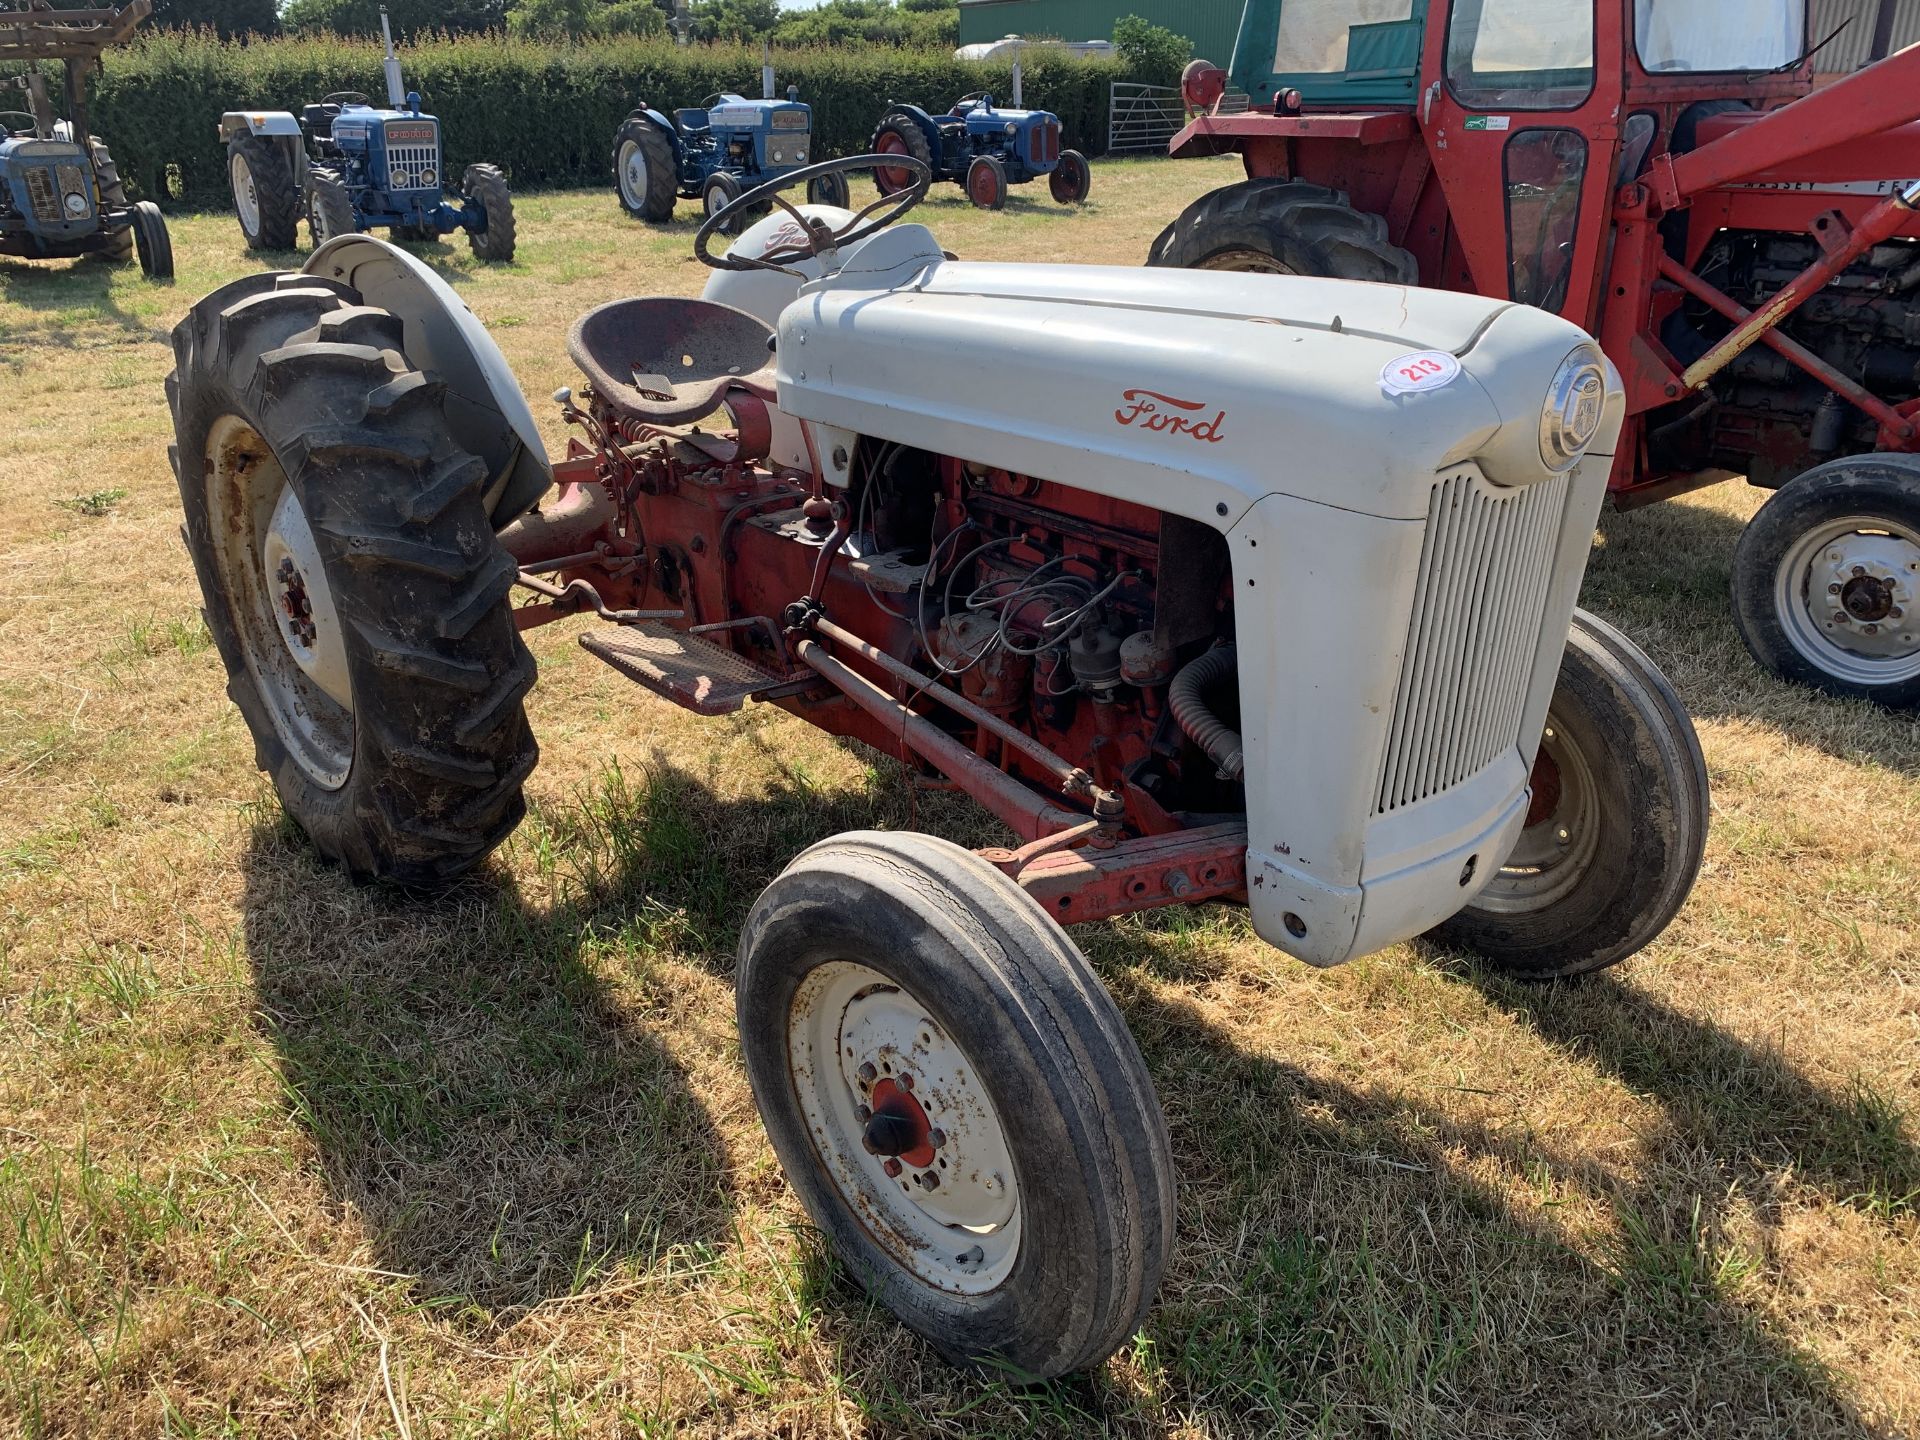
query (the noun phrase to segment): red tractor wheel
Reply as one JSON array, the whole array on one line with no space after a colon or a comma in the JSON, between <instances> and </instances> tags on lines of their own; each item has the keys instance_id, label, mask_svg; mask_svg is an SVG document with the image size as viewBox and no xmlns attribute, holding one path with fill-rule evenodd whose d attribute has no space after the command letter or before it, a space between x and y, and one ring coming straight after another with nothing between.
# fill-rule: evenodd
<instances>
[{"instance_id":1,"label":"red tractor wheel","mask_svg":"<svg viewBox=\"0 0 1920 1440\"><path fill-rule=\"evenodd\" d=\"M1003 209L1007 194L1007 183L1004 168L998 160L990 156L980 156L973 161L967 173L966 188L968 197L976 207L995 211Z\"/></svg>"},{"instance_id":2,"label":"red tractor wheel","mask_svg":"<svg viewBox=\"0 0 1920 1440\"><path fill-rule=\"evenodd\" d=\"M908 156L932 168L931 150L924 134L910 117L898 114L885 117L876 130L869 148L875 154ZM888 196L904 191L914 183L914 172L906 167L877 166L872 172L876 187L881 195Z\"/></svg>"},{"instance_id":3,"label":"red tractor wheel","mask_svg":"<svg viewBox=\"0 0 1920 1440\"><path fill-rule=\"evenodd\" d=\"M1076 150L1068 149L1061 152L1056 166L1049 176L1049 187L1054 201L1066 205L1079 205L1085 201L1090 189L1090 166L1085 156Z\"/></svg>"}]
</instances>

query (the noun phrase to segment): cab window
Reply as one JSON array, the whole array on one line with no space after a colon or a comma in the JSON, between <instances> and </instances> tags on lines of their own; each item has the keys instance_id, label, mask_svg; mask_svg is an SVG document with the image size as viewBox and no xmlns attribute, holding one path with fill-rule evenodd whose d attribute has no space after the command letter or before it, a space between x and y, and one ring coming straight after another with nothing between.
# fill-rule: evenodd
<instances>
[{"instance_id":1,"label":"cab window","mask_svg":"<svg viewBox=\"0 0 1920 1440\"><path fill-rule=\"evenodd\" d=\"M1447 75L1456 98L1466 107L1519 110L1572 108L1592 93L1595 75L1594 5L1591 0L1457 0L1450 19L1447 48Z\"/></svg>"},{"instance_id":2,"label":"cab window","mask_svg":"<svg viewBox=\"0 0 1920 1440\"><path fill-rule=\"evenodd\" d=\"M1273 69L1276 74L1330 74L1348 71L1350 59L1350 32L1356 27L1407 21L1413 17L1414 0L1286 0L1281 9Z\"/></svg>"},{"instance_id":3,"label":"cab window","mask_svg":"<svg viewBox=\"0 0 1920 1440\"><path fill-rule=\"evenodd\" d=\"M1806 0L1742 0L1742 4L1704 4L1699 0L1635 0L1636 43L1641 64L1649 73L1755 71L1786 67L1805 53Z\"/></svg>"}]
</instances>

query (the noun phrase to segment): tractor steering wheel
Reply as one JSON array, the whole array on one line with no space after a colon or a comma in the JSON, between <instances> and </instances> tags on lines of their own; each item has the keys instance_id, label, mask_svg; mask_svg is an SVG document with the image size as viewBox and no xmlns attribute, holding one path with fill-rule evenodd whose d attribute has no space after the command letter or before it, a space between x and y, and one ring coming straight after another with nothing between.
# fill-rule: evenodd
<instances>
[{"instance_id":1,"label":"tractor steering wheel","mask_svg":"<svg viewBox=\"0 0 1920 1440\"><path fill-rule=\"evenodd\" d=\"M735 271L763 269L800 276L790 265L861 240L896 222L924 198L933 179L930 166L912 156L868 154L831 160L787 173L746 191L707 217L694 238L694 257L712 268ZM912 171L915 179L904 189L884 195L858 212L839 229L805 215L777 192L831 174L882 167ZM773 248L757 257L709 254L708 243L715 232L725 227L731 217L769 202L787 211L799 227L805 241Z\"/></svg>"},{"instance_id":2,"label":"tractor steering wheel","mask_svg":"<svg viewBox=\"0 0 1920 1440\"><path fill-rule=\"evenodd\" d=\"M322 97L319 103L323 105L338 102L342 104L358 104L364 106L368 104L368 97L365 92L344 91L340 92L332 92Z\"/></svg>"},{"instance_id":3,"label":"tractor steering wheel","mask_svg":"<svg viewBox=\"0 0 1920 1440\"><path fill-rule=\"evenodd\" d=\"M15 110L0 110L0 134L31 135L35 133L38 121L31 112ZM28 124L23 128L6 123L12 119L24 119Z\"/></svg>"}]
</instances>

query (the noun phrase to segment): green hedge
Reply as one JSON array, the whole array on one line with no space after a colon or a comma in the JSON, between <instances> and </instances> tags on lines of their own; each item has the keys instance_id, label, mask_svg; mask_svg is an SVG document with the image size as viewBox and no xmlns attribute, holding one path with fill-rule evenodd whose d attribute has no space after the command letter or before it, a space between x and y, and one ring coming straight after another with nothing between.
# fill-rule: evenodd
<instances>
[{"instance_id":1,"label":"green hedge","mask_svg":"<svg viewBox=\"0 0 1920 1440\"><path fill-rule=\"evenodd\" d=\"M407 82L443 122L449 172L478 159L501 164L518 187L611 183L610 140L621 119L641 100L663 110L694 104L722 88L758 95L760 53L744 47L692 46L634 39L579 46L549 44L492 35L438 39L408 46L403 58ZM158 34L108 54L96 81L92 120L136 195L187 208L218 208L230 203L217 119L224 111L257 108L292 110L337 89L384 95L379 46L358 40L301 38L230 43L199 34ZM1004 103L1011 91L1009 66L962 63L943 53L871 47L775 52L778 84L796 84L812 108L821 158L863 152L885 103L896 99L943 109L962 93L988 88ZM1110 83L1124 75L1115 63L1037 57L1024 67L1024 99L1061 115L1066 144L1096 155L1105 145Z\"/></svg>"}]
</instances>

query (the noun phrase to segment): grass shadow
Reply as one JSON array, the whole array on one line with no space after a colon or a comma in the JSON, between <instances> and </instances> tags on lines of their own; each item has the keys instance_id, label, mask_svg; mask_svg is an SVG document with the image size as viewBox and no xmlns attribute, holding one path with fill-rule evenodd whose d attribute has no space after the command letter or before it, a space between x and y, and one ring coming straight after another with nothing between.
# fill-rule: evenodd
<instances>
[{"instance_id":1,"label":"grass shadow","mask_svg":"<svg viewBox=\"0 0 1920 1440\"><path fill-rule=\"evenodd\" d=\"M167 343L169 329L122 308L113 293L113 276L124 266L94 256L70 260L35 260L0 256L0 304L12 305L40 315L64 316L73 311L88 310L88 317L117 327L127 338ZM28 330L34 345L50 344L67 348L89 348L94 342L74 325L62 323ZM142 283L171 287L174 282L142 279ZM9 339L7 331L0 328L0 344Z\"/></svg>"}]
</instances>

